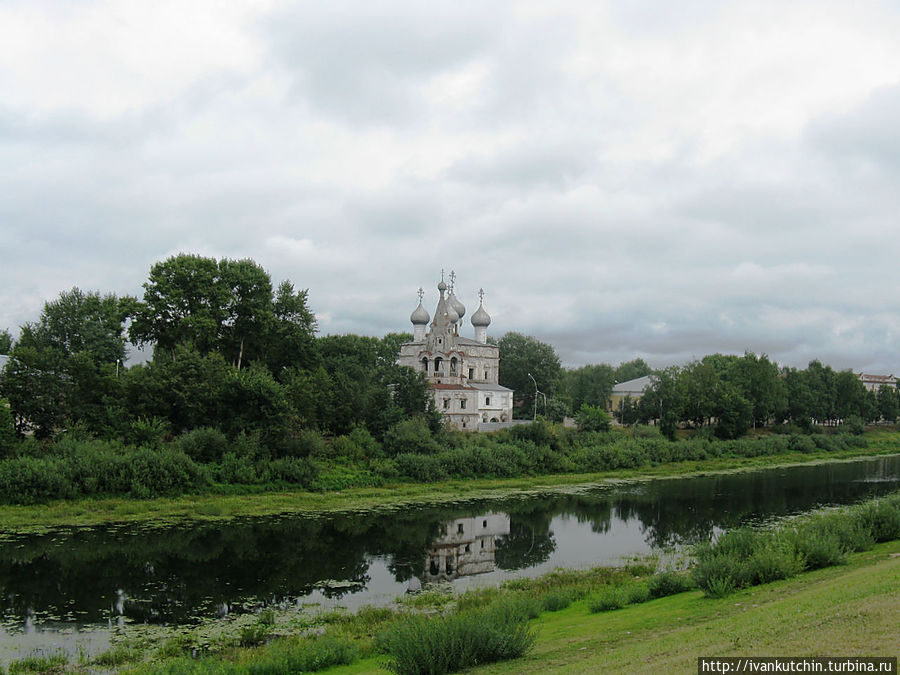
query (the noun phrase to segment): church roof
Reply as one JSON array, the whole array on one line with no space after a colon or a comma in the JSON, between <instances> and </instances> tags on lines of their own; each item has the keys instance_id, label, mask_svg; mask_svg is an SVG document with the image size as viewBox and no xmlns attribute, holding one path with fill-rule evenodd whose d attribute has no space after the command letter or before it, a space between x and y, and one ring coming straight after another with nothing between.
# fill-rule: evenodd
<instances>
[{"instance_id":1,"label":"church roof","mask_svg":"<svg viewBox=\"0 0 900 675\"><path fill-rule=\"evenodd\" d=\"M469 386L454 384L432 383L428 385L431 389L448 390L472 390L477 388L473 386Z\"/></svg>"},{"instance_id":2,"label":"church roof","mask_svg":"<svg viewBox=\"0 0 900 675\"><path fill-rule=\"evenodd\" d=\"M479 390L484 391L514 391L506 387L498 384L471 383L469 385L470 388Z\"/></svg>"}]
</instances>

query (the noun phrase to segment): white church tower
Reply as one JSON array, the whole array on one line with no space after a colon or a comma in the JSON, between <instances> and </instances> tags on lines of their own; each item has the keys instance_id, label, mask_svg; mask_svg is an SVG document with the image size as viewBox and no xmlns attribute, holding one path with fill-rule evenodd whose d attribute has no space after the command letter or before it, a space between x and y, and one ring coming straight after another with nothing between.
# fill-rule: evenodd
<instances>
[{"instance_id":1,"label":"white church tower","mask_svg":"<svg viewBox=\"0 0 900 675\"><path fill-rule=\"evenodd\" d=\"M398 363L425 372L438 410L456 427L463 430L478 430L480 425L510 422L512 418L513 391L499 384L499 347L487 343L487 329L492 320L483 306L484 290L479 291L479 308L471 318L475 336L474 340L458 335L466 309L455 295L455 274L451 271L449 288L442 278L438 285L439 299L432 320L422 303L425 291L419 288L419 303L410 317L414 330L414 341L401 345Z\"/></svg>"}]
</instances>

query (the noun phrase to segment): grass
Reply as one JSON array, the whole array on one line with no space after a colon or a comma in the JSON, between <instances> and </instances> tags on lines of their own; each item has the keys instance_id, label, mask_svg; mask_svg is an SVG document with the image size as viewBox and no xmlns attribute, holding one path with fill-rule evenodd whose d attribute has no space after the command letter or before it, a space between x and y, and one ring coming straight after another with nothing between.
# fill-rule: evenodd
<instances>
[{"instance_id":1,"label":"grass","mask_svg":"<svg viewBox=\"0 0 900 675\"><path fill-rule=\"evenodd\" d=\"M742 590L722 599L708 599L697 589L632 605L613 612L590 613L587 599L581 600L560 611L542 614L532 624L537 636L533 650L520 659L466 670L470 674L507 673L511 674L566 673L697 673L697 656L793 655L798 656L898 656L900 647L900 541L894 541L851 556L846 565L821 569L786 580ZM376 656L328 672L335 675L387 672Z\"/></svg>"},{"instance_id":2,"label":"grass","mask_svg":"<svg viewBox=\"0 0 900 675\"><path fill-rule=\"evenodd\" d=\"M386 506L423 505L479 498L498 497L530 490L542 491L621 480L664 477L675 477L842 460L896 453L900 450L900 435L882 432L868 448L856 448L839 452L822 451L753 457L727 458L671 463L637 469L583 474L561 474L504 479L464 479L425 484L405 483L328 492L289 491L283 492L261 492L257 489L247 494L202 494L143 500L128 498L104 498L63 501L27 506L0 506L0 529L9 534L42 531L63 526L85 526L127 522L170 523L175 521L220 520L240 516L255 516L294 513L318 513L375 508Z\"/></svg>"}]
</instances>

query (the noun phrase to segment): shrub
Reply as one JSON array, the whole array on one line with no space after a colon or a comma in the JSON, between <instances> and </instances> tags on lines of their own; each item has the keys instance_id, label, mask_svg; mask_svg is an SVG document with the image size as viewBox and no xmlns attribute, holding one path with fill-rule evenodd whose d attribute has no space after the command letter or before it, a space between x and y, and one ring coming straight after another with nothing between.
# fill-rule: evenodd
<instances>
[{"instance_id":1,"label":"shrub","mask_svg":"<svg viewBox=\"0 0 900 675\"><path fill-rule=\"evenodd\" d=\"M624 589L617 587L612 587L602 591L597 597L590 599L588 605L590 612L595 613L620 609L624 607L628 602L628 598Z\"/></svg>"},{"instance_id":2,"label":"shrub","mask_svg":"<svg viewBox=\"0 0 900 675\"><path fill-rule=\"evenodd\" d=\"M358 650L352 642L343 637L326 635L319 637L300 641L282 640L275 642L267 648L260 660L246 663L246 672L252 675L280 675L284 673L315 672L337 665L352 664L358 658Z\"/></svg>"},{"instance_id":3,"label":"shrub","mask_svg":"<svg viewBox=\"0 0 900 675\"><path fill-rule=\"evenodd\" d=\"M788 447L792 452L811 453L817 449L816 442L809 436L795 434L788 437Z\"/></svg>"},{"instance_id":4,"label":"shrub","mask_svg":"<svg viewBox=\"0 0 900 675\"><path fill-rule=\"evenodd\" d=\"M178 444L182 452L195 461L207 463L220 460L228 450L228 440L224 433L215 428L203 427L186 433L178 438Z\"/></svg>"},{"instance_id":5,"label":"shrub","mask_svg":"<svg viewBox=\"0 0 900 675\"><path fill-rule=\"evenodd\" d=\"M445 480L448 476L438 457L428 455L402 454L397 456L394 460L398 471L400 475L408 477L418 482L432 482Z\"/></svg>"},{"instance_id":6,"label":"shrub","mask_svg":"<svg viewBox=\"0 0 900 675\"><path fill-rule=\"evenodd\" d=\"M851 415L846 418L840 427L841 431L856 436L862 435L865 431L865 425L863 419L857 415Z\"/></svg>"},{"instance_id":7,"label":"shrub","mask_svg":"<svg viewBox=\"0 0 900 675\"><path fill-rule=\"evenodd\" d=\"M571 603L571 598L569 594L557 591L549 593L542 598L542 608L546 611L555 612L567 608Z\"/></svg>"},{"instance_id":8,"label":"shrub","mask_svg":"<svg viewBox=\"0 0 900 675\"><path fill-rule=\"evenodd\" d=\"M166 420L156 417L140 417L132 422L129 430L127 434L127 439L129 443L139 446L143 446L151 448L160 448L166 435L167 437L169 424Z\"/></svg>"},{"instance_id":9,"label":"shrub","mask_svg":"<svg viewBox=\"0 0 900 675\"><path fill-rule=\"evenodd\" d=\"M271 482L282 481L310 489L319 474L317 467L307 458L289 457L270 461L266 466L265 473L265 482Z\"/></svg>"},{"instance_id":10,"label":"shrub","mask_svg":"<svg viewBox=\"0 0 900 675\"><path fill-rule=\"evenodd\" d=\"M773 581L792 577L803 571L805 564L804 557L791 547L785 537L780 537L775 534L762 540L763 544L755 550L747 563L748 572L746 576L747 583L751 585L768 583Z\"/></svg>"},{"instance_id":11,"label":"shrub","mask_svg":"<svg viewBox=\"0 0 900 675\"><path fill-rule=\"evenodd\" d=\"M855 514L863 529L867 531L875 542L889 541L900 537L900 510L890 502L885 500L874 500L859 507Z\"/></svg>"},{"instance_id":12,"label":"shrub","mask_svg":"<svg viewBox=\"0 0 900 675\"><path fill-rule=\"evenodd\" d=\"M610 429L611 421L610 415L601 406L591 406L585 403L581 407L575 415L575 421L580 432L588 432L607 431Z\"/></svg>"},{"instance_id":13,"label":"shrub","mask_svg":"<svg viewBox=\"0 0 900 675\"><path fill-rule=\"evenodd\" d=\"M625 588L627 600L629 604L639 604L645 602L650 599L651 596L649 586L645 583L638 583Z\"/></svg>"},{"instance_id":14,"label":"shrub","mask_svg":"<svg viewBox=\"0 0 900 675\"><path fill-rule=\"evenodd\" d=\"M213 474L216 480L222 483L229 484L255 484L259 480L254 463L246 456L238 456L233 453L227 453L219 464L213 468Z\"/></svg>"},{"instance_id":15,"label":"shrub","mask_svg":"<svg viewBox=\"0 0 900 675\"><path fill-rule=\"evenodd\" d=\"M436 454L441 448L433 436L426 419L420 416L400 421L385 432L384 443L384 448L390 455L395 456L403 454Z\"/></svg>"},{"instance_id":16,"label":"shrub","mask_svg":"<svg viewBox=\"0 0 900 675\"><path fill-rule=\"evenodd\" d=\"M827 527L827 523L821 519L815 519L799 525L792 530L787 530L786 535L799 555L805 560L806 569L816 569L846 563L848 550L837 536Z\"/></svg>"},{"instance_id":17,"label":"shrub","mask_svg":"<svg viewBox=\"0 0 900 675\"><path fill-rule=\"evenodd\" d=\"M431 618L420 616L410 616L391 625L376 637L376 646L390 657L386 667L400 675L416 675L420 674L439 675L456 671L478 664L485 664L520 657L530 650L534 642L534 634L525 621L533 611L521 603L505 602L482 609L463 612L450 616Z\"/></svg>"},{"instance_id":18,"label":"shrub","mask_svg":"<svg viewBox=\"0 0 900 675\"><path fill-rule=\"evenodd\" d=\"M683 574L671 571L666 571L654 575L649 578L647 582L651 597L656 598L672 595L684 592L693 588L690 578Z\"/></svg>"}]
</instances>

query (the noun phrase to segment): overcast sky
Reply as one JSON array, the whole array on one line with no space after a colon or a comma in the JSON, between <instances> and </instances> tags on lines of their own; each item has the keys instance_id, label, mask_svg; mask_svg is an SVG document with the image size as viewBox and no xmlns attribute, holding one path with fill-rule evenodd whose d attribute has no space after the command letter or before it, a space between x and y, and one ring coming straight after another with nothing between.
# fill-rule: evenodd
<instances>
[{"instance_id":1,"label":"overcast sky","mask_svg":"<svg viewBox=\"0 0 900 675\"><path fill-rule=\"evenodd\" d=\"M457 295L467 307L465 334L482 286L494 336L515 330L553 343L567 366L643 358L656 368L712 353L765 352L782 364L803 367L815 357L838 368L900 374L900 8L896 1L769 1L398 2L82 1L6 0L0 11L0 329L36 319L44 302L71 288L140 295L151 264L179 252L257 260L278 282L286 278L308 291L322 334L407 332L419 285L433 314L442 267L457 273Z\"/></svg>"}]
</instances>

